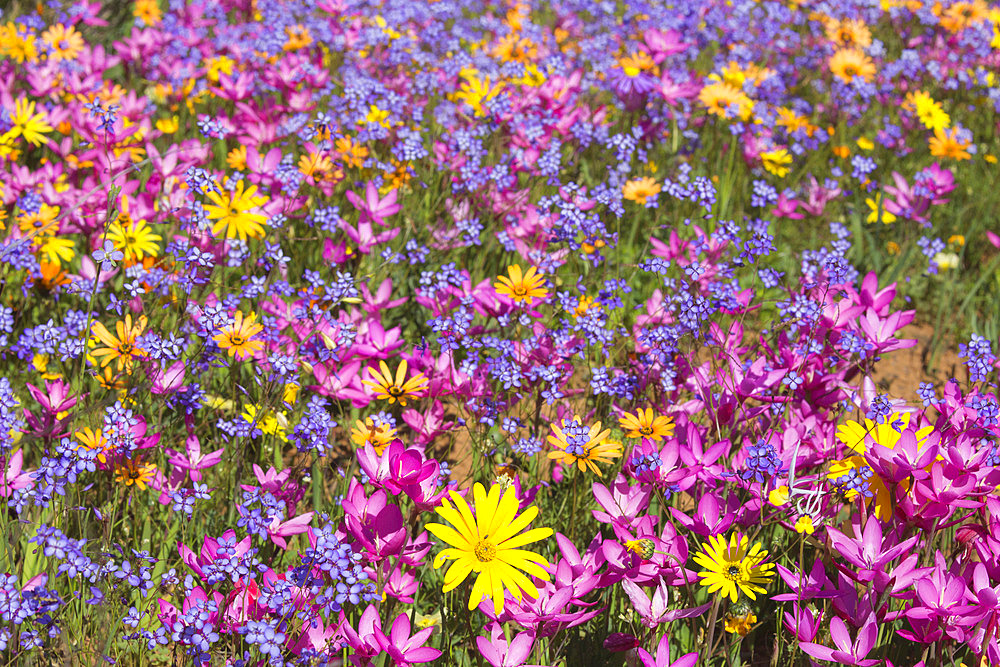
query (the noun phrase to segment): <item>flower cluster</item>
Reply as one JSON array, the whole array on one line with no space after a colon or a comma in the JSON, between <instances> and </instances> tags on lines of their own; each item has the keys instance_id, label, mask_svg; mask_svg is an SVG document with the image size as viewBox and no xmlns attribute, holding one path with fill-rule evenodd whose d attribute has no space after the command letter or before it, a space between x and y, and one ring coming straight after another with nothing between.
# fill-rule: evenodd
<instances>
[{"instance_id":1,"label":"flower cluster","mask_svg":"<svg viewBox=\"0 0 1000 667\"><path fill-rule=\"evenodd\" d=\"M11 664L87 663L232 665L608 664L685 667L726 662L790 664L803 659L854 664L1000 664L1000 452L995 293L1000 237L990 230L1000 102L1000 12L981 0L818 3L794 1L419 3L280 0L53 1L0 10L0 419L0 496L6 504L0 572L0 651ZM938 344L957 326L964 341L948 365L962 378L922 377L902 388L896 362L929 330Z\"/></svg>"}]
</instances>

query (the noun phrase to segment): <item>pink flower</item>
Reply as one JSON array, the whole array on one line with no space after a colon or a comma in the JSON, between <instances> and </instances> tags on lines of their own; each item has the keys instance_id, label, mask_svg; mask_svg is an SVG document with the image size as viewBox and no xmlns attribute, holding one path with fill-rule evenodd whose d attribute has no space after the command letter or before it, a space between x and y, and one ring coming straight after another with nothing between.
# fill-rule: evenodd
<instances>
[{"instance_id":1,"label":"pink flower","mask_svg":"<svg viewBox=\"0 0 1000 667\"><path fill-rule=\"evenodd\" d=\"M380 283L375 295L373 296L366 283L359 286L364 300L362 306L366 313L373 314L385 309L386 310L395 308L405 303L409 299L406 297L395 299L390 299L393 285L391 278L386 278Z\"/></svg>"},{"instance_id":2,"label":"pink flower","mask_svg":"<svg viewBox=\"0 0 1000 667\"><path fill-rule=\"evenodd\" d=\"M668 56L683 52L693 44L681 41L682 36L680 32L674 29L668 29L664 31L654 28L649 28L644 35L644 40L649 49L653 59L656 64L660 63Z\"/></svg>"},{"instance_id":3,"label":"pink flower","mask_svg":"<svg viewBox=\"0 0 1000 667\"><path fill-rule=\"evenodd\" d=\"M519 632L508 645L502 626L497 623L491 623L489 639L481 636L477 637L476 642L479 651L492 667L522 667L530 654L534 641L534 635L530 632Z\"/></svg>"},{"instance_id":4,"label":"pink flower","mask_svg":"<svg viewBox=\"0 0 1000 667\"><path fill-rule=\"evenodd\" d=\"M307 532L313 516L315 512L308 512L281 522L278 515L272 516L271 521L266 528L268 535L272 542L283 549L287 549L287 542L284 538Z\"/></svg>"},{"instance_id":5,"label":"pink flower","mask_svg":"<svg viewBox=\"0 0 1000 667\"><path fill-rule=\"evenodd\" d=\"M621 583L632 603L633 607L640 617L645 626L652 629L663 623L669 622L678 618L688 618L701 615L710 608L711 602L697 607L681 609L669 609L670 603L669 588L663 580L659 583L650 600L642 588L626 578Z\"/></svg>"},{"instance_id":6,"label":"pink flower","mask_svg":"<svg viewBox=\"0 0 1000 667\"><path fill-rule=\"evenodd\" d=\"M7 461L4 457L0 457L0 468L3 472L3 476L0 479L0 497L4 498L8 498L12 495L14 491L31 486L32 482L32 474L29 472L22 472L23 458L23 450L18 449Z\"/></svg>"},{"instance_id":7,"label":"pink flower","mask_svg":"<svg viewBox=\"0 0 1000 667\"><path fill-rule=\"evenodd\" d=\"M188 471L190 478L193 482L200 482L202 478L201 470L212 468L220 462L224 451L224 447L207 454L202 454L200 441L194 431L193 416L189 415L185 419L188 435L185 441L185 453L181 453L169 448L165 448L169 463L183 470Z\"/></svg>"},{"instance_id":8,"label":"pink flower","mask_svg":"<svg viewBox=\"0 0 1000 667\"><path fill-rule=\"evenodd\" d=\"M411 624L410 619L406 613L402 613L394 620L388 636L384 634L380 626L375 626L375 636L378 646L389 655L392 664L404 667L410 665L430 662L438 658L442 654L440 650L429 647L423 645L433 632L433 627L426 628L410 636Z\"/></svg>"},{"instance_id":9,"label":"pink flower","mask_svg":"<svg viewBox=\"0 0 1000 667\"><path fill-rule=\"evenodd\" d=\"M793 198L789 197L783 192L779 194L777 203L770 213L777 217L782 217L790 219L801 219L805 217L804 214L796 212L800 202Z\"/></svg>"},{"instance_id":10,"label":"pink flower","mask_svg":"<svg viewBox=\"0 0 1000 667\"><path fill-rule=\"evenodd\" d=\"M350 491L342 504L345 512L347 529L364 549L369 560L375 562L381 561L390 556L398 555L406 542L407 528L403 520L402 512L398 505L388 502L388 497L384 489L378 489L369 497L365 497L363 486L352 480Z\"/></svg>"},{"instance_id":11,"label":"pink flower","mask_svg":"<svg viewBox=\"0 0 1000 667\"><path fill-rule=\"evenodd\" d=\"M639 484L631 486L623 475L619 474L610 490L599 482L592 483L592 491L595 499L604 511L592 510L594 517L600 522L635 530L637 520L640 515L648 506L652 489Z\"/></svg>"},{"instance_id":12,"label":"pink flower","mask_svg":"<svg viewBox=\"0 0 1000 667\"><path fill-rule=\"evenodd\" d=\"M361 221L385 226L384 218L394 214L400 210L400 206L396 203L397 199L397 190L394 189L388 193L384 199L380 199L377 188L373 182L369 181L366 186L364 201L353 191L346 191L347 200L362 214Z\"/></svg>"},{"instance_id":13,"label":"pink flower","mask_svg":"<svg viewBox=\"0 0 1000 667\"><path fill-rule=\"evenodd\" d=\"M815 658L858 667L868 667L878 664L879 660L865 658L874 646L878 633L878 627L874 613L868 618L858 633L857 639L852 641L844 621L837 616L832 619L830 625L830 634L837 649L832 649L826 646L810 642L803 642L798 645L800 649Z\"/></svg>"},{"instance_id":14,"label":"pink flower","mask_svg":"<svg viewBox=\"0 0 1000 667\"><path fill-rule=\"evenodd\" d=\"M212 564L219 559L220 543L231 555L222 556L226 561L233 557L241 557L250 551L252 541L250 535L237 542L235 530L229 529L218 540L208 536L204 538L200 554L196 554L184 544L179 542L178 547L182 561L201 578L206 578L204 567Z\"/></svg>"},{"instance_id":15,"label":"pink flower","mask_svg":"<svg viewBox=\"0 0 1000 667\"><path fill-rule=\"evenodd\" d=\"M635 654L640 660L643 667L693 667L697 664L698 658L698 653L689 653L679 658L675 661L671 662L669 642L669 632L662 636L658 645L655 658L643 648L639 648L635 649Z\"/></svg>"},{"instance_id":16,"label":"pink flower","mask_svg":"<svg viewBox=\"0 0 1000 667\"><path fill-rule=\"evenodd\" d=\"M154 365L150 373L151 392L158 395L170 393L174 392L183 385L185 374L185 365L183 360L179 360L164 370L161 365Z\"/></svg>"},{"instance_id":17,"label":"pink flower","mask_svg":"<svg viewBox=\"0 0 1000 667\"><path fill-rule=\"evenodd\" d=\"M433 459L428 460L420 450L413 448L407 449L399 439L390 442L379 456L370 443L357 450L357 456L360 466L373 484L384 488L394 495L405 491L409 496L425 497L425 485L428 480L437 476L440 465Z\"/></svg>"}]
</instances>

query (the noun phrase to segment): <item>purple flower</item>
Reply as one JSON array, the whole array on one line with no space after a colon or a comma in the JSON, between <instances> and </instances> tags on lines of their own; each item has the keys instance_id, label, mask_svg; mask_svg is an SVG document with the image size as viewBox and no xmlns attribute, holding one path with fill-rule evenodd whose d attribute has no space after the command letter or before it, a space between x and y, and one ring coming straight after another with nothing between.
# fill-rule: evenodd
<instances>
[{"instance_id":1,"label":"purple flower","mask_svg":"<svg viewBox=\"0 0 1000 667\"><path fill-rule=\"evenodd\" d=\"M114 244L110 239L105 239L103 247L96 250L92 253L94 260L100 263L100 267L101 271L109 271L115 267L116 263L124 259L124 254L115 248Z\"/></svg>"}]
</instances>

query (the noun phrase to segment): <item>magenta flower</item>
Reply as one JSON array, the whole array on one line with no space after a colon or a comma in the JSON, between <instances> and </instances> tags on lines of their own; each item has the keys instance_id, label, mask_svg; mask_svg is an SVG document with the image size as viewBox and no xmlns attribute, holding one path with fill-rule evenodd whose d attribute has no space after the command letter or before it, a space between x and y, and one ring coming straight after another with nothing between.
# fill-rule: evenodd
<instances>
[{"instance_id":1,"label":"magenta flower","mask_svg":"<svg viewBox=\"0 0 1000 667\"><path fill-rule=\"evenodd\" d=\"M311 385L306 388L339 400L349 400L355 408L364 408L373 400L365 391L359 373L362 366L362 361L351 361L337 368L332 361L322 364L317 364L312 367L313 373L320 385Z\"/></svg>"},{"instance_id":2,"label":"magenta flower","mask_svg":"<svg viewBox=\"0 0 1000 667\"><path fill-rule=\"evenodd\" d=\"M362 469L373 484L383 487L395 496L404 491L409 495L417 497L425 497L423 486L429 479L435 479L440 468L438 462L432 459L428 460L420 450L413 448L407 449L400 440L394 440L387 445L381 455L377 454L373 446L369 444L357 450L357 458Z\"/></svg>"},{"instance_id":3,"label":"magenta flower","mask_svg":"<svg viewBox=\"0 0 1000 667\"><path fill-rule=\"evenodd\" d=\"M383 489L378 489L369 497L365 497L363 486L352 481L351 490L342 504L345 512L347 529L364 549L369 561L380 561L390 556L398 555L406 542L407 528L398 505L388 502L388 496Z\"/></svg>"},{"instance_id":4,"label":"magenta flower","mask_svg":"<svg viewBox=\"0 0 1000 667\"><path fill-rule=\"evenodd\" d=\"M870 667L879 663L879 659L865 659L868 654L874 646L878 633L878 627L874 614L869 616L859 632L856 640L852 641L844 621L838 617L831 618L830 634L837 649L832 649L824 645L810 642L803 642L799 644L799 648L809 655L815 658L858 667Z\"/></svg>"},{"instance_id":5,"label":"magenta flower","mask_svg":"<svg viewBox=\"0 0 1000 667\"><path fill-rule=\"evenodd\" d=\"M240 558L250 551L252 543L252 538L248 536L239 541L236 540L236 532L230 528L218 540L205 535L200 553L196 554L183 543L178 542L178 548L183 562L203 580L206 576L204 567L214 564L218 560L227 560ZM220 559L220 544L225 547L223 555Z\"/></svg>"},{"instance_id":6,"label":"magenta flower","mask_svg":"<svg viewBox=\"0 0 1000 667\"><path fill-rule=\"evenodd\" d=\"M360 286L363 299L362 308L369 314L374 314L384 310L390 310L403 304L409 299L406 297L395 299L391 299L393 283L391 278L386 278L379 285L375 294L373 296L367 284L363 283Z\"/></svg>"},{"instance_id":7,"label":"magenta flower","mask_svg":"<svg viewBox=\"0 0 1000 667\"><path fill-rule=\"evenodd\" d=\"M814 177L810 174L810 184L807 190L807 200L800 203L801 208L809 214L817 217L822 215L828 202L841 194L841 190L836 187L829 189L820 185Z\"/></svg>"},{"instance_id":8,"label":"magenta flower","mask_svg":"<svg viewBox=\"0 0 1000 667\"><path fill-rule=\"evenodd\" d=\"M642 484L631 486L623 475L619 474L612 486L611 490L599 482L593 482L592 491L595 499L604 511L592 510L593 515L599 522L611 524L616 527L636 530L636 520L648 506L652 491L648 486L644 488Z\"/></svg>"},{"instance_id":9,"label":"magenta flower","mask_svg":"<svg viewBox=\"0 0 1000 667\"><path fill-rule=\"evenodd\" d=\"M68 411L75 406L79 398L84 396L70 396L71 386L61 380L45 381L45 392L29 383L25 383L26 388L42 408L41 416L37 416L26 408L23 409L25 419L34 434L44 438L55 438L64 436L63 429L70 417L57 418L59 413Z\"/></svg>"},{"instance_id":10,"label":"magenta flower","mask_svg":"<svg viewBox=\"0 0 1000 667\"><path fill-rule=\"evenodd\" d=\"M786 630L795 636L799 642L812 642L817 636L823 616L822 612L815 613L811 608L802 606L797 602L793 601L793 612L784 612L783 619L783 625Z\"/></svg>"},{"instance_id":11,"label":"magenta flower","mask_svg":"<svg viewBox=\"0 0 1000 667\"><path fill-rule=\"evenodd\" d=\"M283 549L288 549L287 542L285 538L304 533L308 531L314 512L307 512L281 522L278 515L272 516L271 520L266 529L269 537L273 543Z\"/></svg>"},{"instance_id":12,"label":"magenta flower","mask_svg":"<svg viewBox=\"0 0 1000 667\"><path fill-rule=\"evenodd\" d=\"M321 653L333 644L339 633L339 626L334 624L324 625L323 619L317 615L312 617L303 625L301 633L297 639L289 645L289 649L294 655L299 655L305 650Z\"/></svg>"},{"instance_id":13,"label":"magenta flower","mask_svg":"<svg viewBox=\"0 0 1000 667\"><path fill-rule=\"evenodd\" d=\"M181 453L169 448L164 448L168 455L168 461L173 465L182 470L188 471L190 478L193 482L200 482L202 478L201 470L212 468L220 462L224 453L224 447L207 454L202 454L200 441L194 431L194 425L193 416L189 416L184 419L189 433L185 441L185 453Z\"/></svg>"},{"instance_id":14,"label":"magenta flower","mask_svg":"<svg viewBox=\"0 0 1000 667\"><path fill-rule=\"evenodd\" d=\"M640 618L643 624L650 629L655 628L659 625L680 618L689 618L703 614L711 606L711 602L697 607L680 609L669 609L670 603L669 589L665 582L661 581L650 599L640 587L631 581L625 579L621 583Z\"/></svg>"},{"instance_id":15,"label":"magenta flower","mask_svg":"<svg viewBox=\"0 0 1000 667\"><path fill-rule=\"evenodd\" d=\"M632 650L640 645L640 641L636 636L626 633L617 633L612 633L604 640L603 645L609 652L622 652Z\"/></svg>"},{"instance_id":16,"label":"magenta flower","mask_svg":"<svg viewBox=\"0 0 1000 667\"><path fill-rule=\"evenodd\" d=\"M917 600L903 613L911 622L916 621L932 622L936 625L939 620L946 619L950 616L968 617L975 607L968 603L972 596L965 579L959 574L962 568L957 562L949 566L944 555L939 550L935 555L936 567L932 568L927 576L917 581L914 587ZM958 641L964 640L965 632L953 624L947 624L949 636Z\"/></svg>"},{"instance_id":17,"label":"magenta flower","mask_svg":"<svg viewBox=\"0 0 1000 667\"><path fill-rule=\"evenodd\" d=\"M525 666L525 662L530 654L534 643L534 635L530 632L519 632L508 645L502 626L498 623L491 623L489 639L481 636L477 637L476 644L481 654L492 667L540 667L538 666Z\"/></svg>"},{"instance_id":18,"label":"magenta flower","mask_svg":"<svg viewBox=\"0 0 1000 667\"><path fill-rule=\"evenodd\" d=\"M426 408L423 412L410 408L403 411L402 417L404 422L415 432L417 444L424 447L432 443L441 435L449 431L454 425L454 421L445 421L445 409L440 400L435 399L430 407Z\"/></svg>"},{"instance_id":19,"label":"magenta flower","mask_svg":"<svg viewBox=\"0 0 1000 667\"><path fill-rule=\"evenodd\" d=\"M900 349L907 349L917 344L917 339L898 339L894 337L895 333L912 322L916 311L897 311L881 318L874 309L868 309L859 320L859 327L866 337L868 342L872 342L879 353Z\"/></svg>"},{"instance_id":20,"label":"magenta flower","mask_svg":"<svg viewBox=\"0 0 1000 667\"><path fill-rule=\"evenodd\" d=\"M480 604L479 610L493 620L501 622L513 621L534 632L537 638L549 637L563 630L580 625L602 613L603 608L589 610L583 609L569 609L570 605L579 606L573 600L574 594L572 586L557 586L556 582L544 582L542 586L538 586L539 596L533 599L525 596L519 601L507 594L503 612L498 616L494 613L492 604L487 600Z\"/></svg>"},{"instance_id":21,"label":"magenta flower","mask_svg":"<svg viewBox=\"0 0 1000 667\"><path fill-rule=\"evenodd\" d=\"M396 203L397 199L397 190L392 190L381 200L374 182L369 181L366 186L364 200L352 191L346 191L347 200L362 214L362 221L385 226L384 219L400 210L400 206Z\"/></svg>"},{"instance_id":22,"label":"magenta flower","mask_svg":"<svg viewBox=\"0 0 1000 667\"><path fill-rule=\"evenodd\" d=\"M794 592L775 595L771 599L779 602L818 599L827 599L835 597L840 593L827 576L822 560L817 559L808 573L790 570L779 563L776 566L776 570L785 583Z\"/></svg>"},{"instance_id":23,"label":"magenta flower","mask_svg":"<svg viewBox=\"0 0 1000 667\"><path fill-rule=\"evenodd\" d=\"M348 622L343 611L340 612L340 630L347 644L353 652L350 656L351 663L357 667L366 667L372 664L372 660L383 651L376 635L376 626L381 634L381 622L376 605L369 605L359 619L357 630Z\"/></svg>"},{"instance_id":24,"label":"magenta flower","mask_svg":"<svg viewBox=\"0 0 1000 667\"><path fill-rule=\"evenodd\" d=\"M703 538L728 532L732 525L740 516L741 504L734 494L727 495L725 506L721 505L718 498L714 492L708 491L699 500L697 509L692 516L671 506L670 510L675 520L685 528L692 531Z\"/></svg>"},{"instance_id":25,"label":"magenta flower","mask_svg":"<svg viewBox=\"0 0 1000 667\"><path fill-rule=\"evenodd\" d=\"M4 473L0 480L0 497L5 498L10 498L14 491L31 486L33 476L31 472L22 472L23 460L23 450L18 450L8 459L5 457L0 457L0 469Z\"/></svg>"},{"instance_id":26,"label":"magenta flower","mask_svg":"<svg viewBox=\"0 0 1000 667\"><path fill-rule=\"evenodd\" d=\"M842 571L857 582L874 582L877 591L884 590L893 575L893 569L889 564L903 554L908 552L917 542L920 536L914 536L897 544L895 530L884 536L881 522L875 514L869 516L860 537L849 537L835 528L827 527L827 533L833 548L851 564L858 568L856 572L838 564ZM855 525L856 534L860 532L860 526Z\"/></svg>"},{"instance_id":27,"label":"magenta flower","mask_svg":"<svg viewBox=\"0 0 1000 667\"><path fill-rule=\"evenodd\" d=\"M371 319L357 328L357 339L350 352L366 359L388 359L405 344L400 337L400 327L394 327L386 332L377 319Z\"/></svg>"},{"instance_id":28,"label":"magenta flower","mask_svg":"<svg viewBox=\"0 0 1000 667\"><path fill-rule=\"evenodd\" d=\"M347 234L348 238L357 245L357 251L364 255L370 254L373 247L380 244L385 243L395 238L401 232L401 228L396 228L375 234L372 222L362 217L355 228L350 225L350 224L343 220L340 221L340 228ZM347 194L352 195L349 191Z\"/></svg>"},{"instance_id":29,"label":"magenta flower","mask_svg":"<svg viewBox=\"0 0 1000 667\"><path fill-rule=\"evenodd\" d=\"M385 583L384 592L397 600L406 604L413 604L415 600L414 596L419 589L419 584L415 576L409 569L405 569L398 565L390 574Z\"/></svg>"},{"instance_id":30,"label":"magenta flower","mask_svg":"<svg viewBox=\"0 0 1000 667\"><path fill-rule=\"evenodd\" d=\"M669 633L662 636L658 644L655 657L643 648L639 648L635 649L635 654L639 659L644 667L694 667L698 661L698 653L689 653L682 656L675 661L671 662L670 648L669 643Z\"/></svg>"},{"instance_id":31,"label":"magenta flower","mask_svg":"<svg viewBox=\"0 0 1000 667\"><path fill-rule=\"evenodd\" d=\"M660 30L656 28L650 28L645 31L644 36L644 41L649 50L654 62L658 65L668 56L683 52L683 51L693 44L681 40L682 36L680 32L674 29Z\"/></svg>"},{"instance_id":32,"label":"magenta flower","mask_svg":"<svg viewBox=\"0 0 1000 667\"><path fill-rule=\"evenodd\" d=\"M884 482L895 484L908 478L925 479L929 476L925 469L936 459L939 449L940 434L935 431L926 436L922 444L919 444L915 433L912 429L908 429L901 434L894 448L890 448L877 443L868 444L865 459L874 471Z\"/></svg>"},{"instance_id":33,"label":"magenta flower","mask_svg":"<svg viewBox=\"0 0 1000 667\"><path fill-rule=\"evenodd\" d=\"M183 384L185 373L185 365L183 360L178 360L168 367L164 369L161 365L153 365L150 375L151 386L150 391L154 394L158 395L176 392Z\"/></svg>"},{"instance_id":34,"label":"magenta flower","mask_svg":"<svg viewBox=\"0 0 1000 667\"><path fill-rule=\"evenodd\" d=\"M771 210L771 214L777 217L782 217L790 219L804 219L804 214L797 212L800 202L796 199L788 196L783 192L780 193L775 207Z\"/></svg>"},{"instance_id":35,"label":"magenta flower","mask_svg":"<svg viewBox=\"0 0 1000 667\"><path fill-rule=\"evenodd\" d=\"M436 660L441 654L440 650L429 647L423 645L433 632L433 627L425 628L410 637L411 623L406 613L401 613L392 624L388 637L384 634L380 625L375 626L375 638L379 647L388 654L392 664L407 667L408 665L426 663Z\"/></svg>"}]
</instances>

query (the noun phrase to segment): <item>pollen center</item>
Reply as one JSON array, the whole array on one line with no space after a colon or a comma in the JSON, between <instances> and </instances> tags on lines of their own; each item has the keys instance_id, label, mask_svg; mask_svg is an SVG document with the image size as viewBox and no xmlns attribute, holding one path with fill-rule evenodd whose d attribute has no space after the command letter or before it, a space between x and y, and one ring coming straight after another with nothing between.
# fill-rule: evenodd
<instances>
[{"instance_id":1,"label":"pollen center","mask_svg":"<svg viewBox=\"0 0 1000 667\"><path fill-rule=\"evenodd\" d=\"M237 346L242 345L245 341L243 337L239 335L233 335L229 338L232 345Z\"/></svg>"},{"instance_id":2,"label":"pollen center","mask_svg":"<svg viewBox=\"0 0 1000 667\"><path fill-rule=\"evenodd\" d=\"M726 571L726 575L728 579L735 581L741 578L741 568L737 565L730 565Z\"/></svg>"},{"instance_id":3,"label":"pollen center","mask_svg":"<svg viewBox=\"0 0 1000 667\"><path fill-rule=\"evenodd\" d=\"M478 561L485 563L493 560L496 556L497 549L492 543L486 540L481 540L474 546L474 554Z\"/></svg>"}]
</instances>

